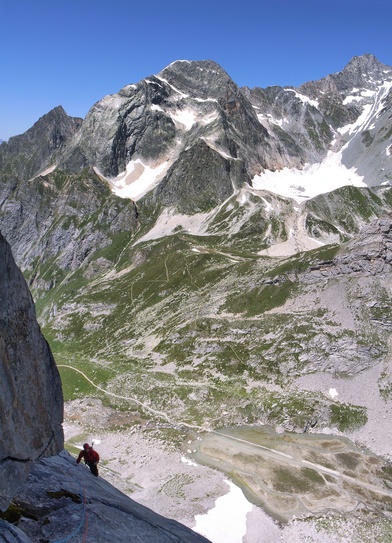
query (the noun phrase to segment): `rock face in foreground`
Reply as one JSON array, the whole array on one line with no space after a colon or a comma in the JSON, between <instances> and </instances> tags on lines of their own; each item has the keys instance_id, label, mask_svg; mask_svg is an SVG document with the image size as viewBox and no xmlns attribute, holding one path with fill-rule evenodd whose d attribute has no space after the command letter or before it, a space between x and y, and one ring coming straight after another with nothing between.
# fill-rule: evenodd
<instances>
[{"instance_id":1,"label":"rock face in foreground","mask_svg":"<svg viewBox=\"0 0 392 543\"><path fill-rule=\"evenodd\" d=\"M0 520L0 541L12 541L16 543L32 543L40 541L64 541L73 535L72 541L90 541L96 543L106 543L118 541L130 543L208 543L208 540L177 522L163 517L130 499L100 477L95 478L83 464L76 465L74 458L64 451L59 455L35 463L23 489L13 500L22 515L16 525L2 525Z\"/></svg>"},{"instance_id":2,"label":"rock face in foreground","mask_svg":"<svg viewBox=\"0 0 392 543\"><path fill-rule=\"evenodd\" d=\"M63 449L64 443L62 427L63 413L63 398L60 378L50 349L42 334L36 319L33 301L26 283L22 274L15 264L9 245L0 233L0 509L6 509L10 500L24 481L32 461L45 456L56 454Z\"/></svg>"}]
</instances>

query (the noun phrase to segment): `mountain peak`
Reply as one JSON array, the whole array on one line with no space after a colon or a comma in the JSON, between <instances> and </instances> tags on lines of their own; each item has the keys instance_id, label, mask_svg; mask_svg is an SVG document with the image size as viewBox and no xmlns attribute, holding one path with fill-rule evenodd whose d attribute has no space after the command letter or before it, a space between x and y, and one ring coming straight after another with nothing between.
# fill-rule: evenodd
<instances>
[{"instance_id":1,"label":"mountain peak","mask_svg":"<svg viewBox=\"0 0 392 543\"><path fill-rule=\"evenodd\" d=\"M226 73L220 65L214 61L210 60L176 60L163 69L158 75L173 71L176 72L181 71L191 72L197 70L215 73Z\"/></svg>"},{"instance_id":2,"label":"mountain peak","mask_svg":"<svg viewBox=\"0 0 392 543\"><path fill-rule=\"evenodd\" d=\"M172 63L157 74L158 78L163 79L179 90L188 95L193 95L197 93L199 97L205 97L210 96L216 91L226 86L232 80L227 73L220 65L213 61L209 60L194 61L184 60L180 60Z\"/></svg>"},{"instance_id":3,"label":"mountain peak","mask_svg":"<svg viewBox=\"0 0 392 543\"><path fill-rule=\"evenodd\" d=\"M356 81L359 84L369 79L370 78L380 80L384 80L386 74L392 75L392 68L383 64L372 54L365 54L361 56L354 56L342 71L341 74L348 75Z\"/></svg>"},{"instance_id":4,"label":"mountain peak","mask_svg":"<svg viewBox=\"0 0 392 543\"><path fill-rule=\"evenodd\" d=\"M346 68L356 69L360 69L364 71L368 71L376 67L383 66L373 54L366 53L366 54L358 56L354 56L347 65Z\"/></svg>"},{"instance_id":5,"label":"mountain peak","mask_svg":"<svg viewBox=\"0 0 392 543\"><path fill-rule=\"evenodd\" d=\"M47 165L51 158L53 152L74 135L79 128L82 122L82 118L72 117L68 116L62 106L57 106L37 120L35 124L23 134L11 137L8 141L1 145L0 159L0 163L3 167L7 166L9 172L22 177L31 177Z\"/></svg>"}]
</instances>

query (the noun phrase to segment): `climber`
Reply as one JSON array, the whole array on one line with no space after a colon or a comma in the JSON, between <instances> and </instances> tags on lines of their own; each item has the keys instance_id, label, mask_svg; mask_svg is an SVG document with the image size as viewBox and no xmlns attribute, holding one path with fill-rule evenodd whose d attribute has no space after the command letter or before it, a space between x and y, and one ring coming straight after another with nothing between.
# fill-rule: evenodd
<instances>
[{"instance_id":1,"label":"climber","mask_svg":"<svg viewBox=\"0 0 392 543\"><path fill-rule=\"evenodd\" d=\"M76 463L79 464L83 457L85 463L90 469L94 476L98 477L98 470L97 465L100 459L99 455L87 442L83 446L83 450L79 454Z\"/></svg>"}]
</instances>

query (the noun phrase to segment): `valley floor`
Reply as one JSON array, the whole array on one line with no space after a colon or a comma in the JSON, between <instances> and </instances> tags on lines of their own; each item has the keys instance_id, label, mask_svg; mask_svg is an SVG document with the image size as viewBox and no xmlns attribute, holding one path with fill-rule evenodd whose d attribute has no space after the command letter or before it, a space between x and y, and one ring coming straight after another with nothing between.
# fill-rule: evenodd
<instances>
[{"instance_id":1,"label":"valley floor","mask_svg":"<svg viewBox=\"0 0 392 543\"><path fill-rule=\"evenodd\" d=\"M99 399L66 402L64 430L68 449L75 455L85 441L97 440L95 446L101 457L101 476L138 502L169 518L173 518L195 530L197 515L204 515L213 510L218 498L231 492L226 476L220 471L190 461L189 454L192 439L195 435L182 435L184 442L182 448L178 440L171 445L162 439L163 430L155 427L145 420L136 425L126 414L103 406ZM250 506L241 521L246 533L229 543L278 543L282 542L333 543L377 543L392 540L392 523L386 518L382 520L375 515L360 516L354 510L352 514L336 515L325 515L321 518L295 519L283 524L273 520L260 507ZM364 429L357 437L370 448L377 443L376 454L389 455L386 430L388 425L387 405L378 397L372 399L371 390L369 400L373 401L373 413L366 436ZM208 522L203 522L204 534L215 543L221 543L219 537L208 531ZM380 427L374 425L377 408L381 422ZM375 441L375 435L381 435L379 441ZM232 504L226 516L231 516ZM344 394L341 386L338 393ZM240 510L240 503L234 509Z\"/></svg>"}]
</instances>

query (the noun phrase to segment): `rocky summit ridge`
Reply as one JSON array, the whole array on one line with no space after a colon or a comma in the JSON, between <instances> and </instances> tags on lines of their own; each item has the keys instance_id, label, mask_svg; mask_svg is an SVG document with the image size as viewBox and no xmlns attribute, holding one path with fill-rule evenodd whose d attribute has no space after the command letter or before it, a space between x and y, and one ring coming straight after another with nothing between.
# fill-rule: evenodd
<instances>
[{"instance_id":1,"label":"rocky summit ridge","mask_svg":"<svg viewBox=\"0 0 392 543\"><path fill-rule=\"evenodd\" d=\"M131 85L95 104L86 117L80 132L59 160L60 166L71 169L92 165L108 178L116 179L133 159L151 165L156 173L155 184L170 170L176 170L185 151L187 160L191 158L193 147L202 139L206 144L205 154L219 154L224 160L227 170L235 169L234 188L251 182L255 174L268 170L274 171L292 167L302 169L304 165L319 162L331 151L336 152L344 148L343 162L350 168L364 151L371 157L376 147L379 155L385 150L388 137L386 123L390 108L391 68L381 64L371 54L353 59L340 73L329 75L320 81L307 83L296 89L292 87L270 87L266 89L240 89L220 66L210 61L175 62L156 75L145 79L136 85ZM383 157L379 169L370 176L365 170L361 174L369 185L379 184L390 175L387 158ZM364 133L365 115L369 130L355 146L347 145L356 133L355 123L359 122Z\"/></svg>"},{"instance_id":2,"label":"rocky summit ridge","mask_svg":"<svg viewBox=\"0 0 392 543\"><path fill-rule=\"evenodd\" d=\"M265 423L292 431L342 432L385 455L388 448L379 415L389 416L392 376L390 350L392 164L391 159L392 69L369 54L353 58L341 71L296 87L241 88L213 61L180 61L95 103L83 120L68 117L60 107L41 118L31 130L0 145L0 229L9 243L36 301L38 319L60 368L67 403L84 396L109 396L114 408L124 410L143 425L147 418L163 440L182 441L185 430ZM347 392L346 397L329 394L326 382ZM372 399L362 390L365 376L371 384ZM77 370L90 379L74 384Z\"/></svg>"}]
</instances>

